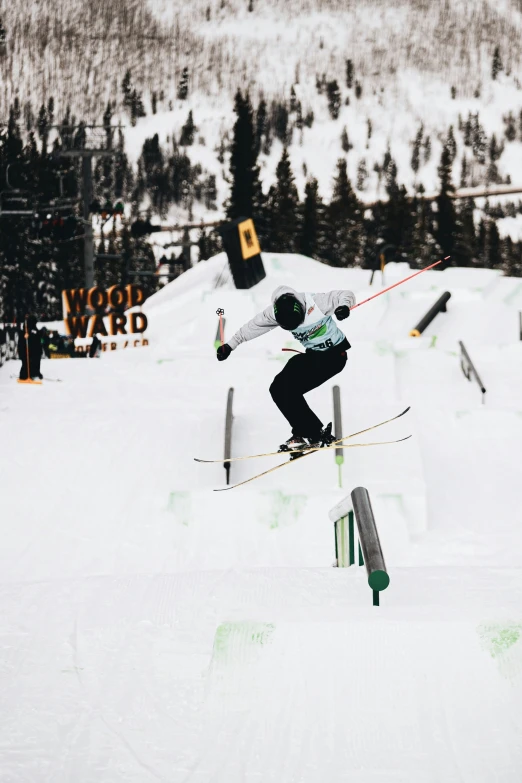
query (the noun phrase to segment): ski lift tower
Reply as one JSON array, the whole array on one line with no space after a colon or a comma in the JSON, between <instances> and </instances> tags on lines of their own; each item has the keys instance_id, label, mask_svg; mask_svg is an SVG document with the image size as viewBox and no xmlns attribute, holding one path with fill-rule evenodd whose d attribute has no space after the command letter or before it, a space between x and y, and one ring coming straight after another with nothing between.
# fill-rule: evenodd
<instances>
[{"instance_id":1,"label":"ski lift tower","mask_svg":"<svg viewBox=\"0 0 522 783\"><path fill-rule=\"evenodd\" d=\"M81 124L76 126L66 125L54 126L58 131L60 138L61 148L58 154L62 157L82 159L82 188L84 235L84 260L85 286L88 290L94 286L94 241L91 214L91 205L93 201L93 180L92 161L94 157L111 157L117 153L112 144L114 131L119 129L123 126L95 125Z\"/></svg>"}]
</instances>

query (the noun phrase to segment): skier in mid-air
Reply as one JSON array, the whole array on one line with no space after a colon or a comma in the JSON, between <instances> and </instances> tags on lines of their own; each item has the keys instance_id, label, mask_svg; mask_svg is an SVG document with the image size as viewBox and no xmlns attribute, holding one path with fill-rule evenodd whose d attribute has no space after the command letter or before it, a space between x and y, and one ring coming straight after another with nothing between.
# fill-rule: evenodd
<instances>
[{"instance_id":1,"label":"skier in mid-air","mask_svg":"<svg viewBox=\"0 0 522 783\"><path fill-rule=\"evenodd\" d=\"M280 286L272 293L272 304L240 328L228 342L218 347L217 356L219 362L227 359L235 348L242 343L256 338L278 326L292 333L306 350L289 360L282 371L275 377L270 387L271 396L279 409L288 421L292 429L292 436L280 446L280 451L298 451L332 443L331 423L325 427L304 399L304 394L319 386L344 369L350 344L332 316L340 320L346 319L356 302L355 295L349 290L338 290L325 293L300 293L287 286Z\"/></svg>"}]
</instances>

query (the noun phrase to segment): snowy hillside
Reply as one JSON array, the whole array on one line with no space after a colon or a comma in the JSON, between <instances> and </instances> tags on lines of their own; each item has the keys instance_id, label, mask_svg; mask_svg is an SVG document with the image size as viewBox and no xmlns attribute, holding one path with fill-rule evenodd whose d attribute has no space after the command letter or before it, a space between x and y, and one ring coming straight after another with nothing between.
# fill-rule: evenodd
<instances>
[{"instance_id":1,"label":"snowy hillside","mask_svg":"<svg viewBox=\"0 0 522 783\"><path fill-rule=\"evenodd\" d=\"M443 144L452 125L457 146L453 168L455 184L482 185L510 178L517 185L522 157L521 6L516 0L450 0L444 3L409 0L394 5L372 0L353 2L305 0L196 0L189 4L155 0L105 4L53 0L51 4L34 4L23 25L17 4L3 5L1 20L7 32L6 53L0 59L0 73L6 86L0 100L5 118L16 97L26 127L34 125L41 104L54 100L54 120L61 122L68 105L77 119L100 123L108 101L112 101L115 119L126 125L127 153L136 164L146 138L156 133L169 151L192 110L198 133L189 151L191 160L217 178L219 210L228 194L228 155L219 163L218 149L231 141L233 96L238 88L248 89L255 107L263 96L267 103L289 101L292 87L304 117L314 117L310 128L290 112L288 131L292 166L301 197L307 177L317 177L322 197L329 201L337 159L346 154L350 179L366 203L385 196L385 176L378 171L388 148L398 168L398 179L412 193L421 185L430 193L439 187L437 169ZM122 80L128 69L147 114L133 126L123 103ZM259 157L265 191L273 182L283 140L276 136L269 151ZM338 82L340 103L337 119L332 119L325 90L316 86L323 79ZM467 148L462 124L477 113L482 150ZM493 173L487 149L494 133L498 144L506 141ZM413 143L420 132L422 145L417 172L412 167ZM185 68L188 76L187 99L177 99ZM171 218L187 218L186 205L173 209ZM202 204L194 205L195 217L209 217ZM496 48L499 56L496 78L491 78ZM352 63L352 76L347 78L347 60ZM345 150L340 142L345 130ZM461 172L465 155L467 171Z\"/></svg>"},{"instance_id":2,"label":"snowy hillside","mask_svg":"<svg viewBox=\"0 0 522 783\"><path fill-rule=\"evenodd\" d=\"M325 422L331 418L333 382L340 385L345 432L362 429L411 405L409 414L380 432L390 438L413 434L409 442L369 449L346 449L340 476L332 453L316 454L238 490L214 494L225 482L224 466L195 464L193 458L222 456L226 391L234 386L233 455L270 450L288 436L286 424L270 400L268 385L287 359L288 335L279 330L238 348L224 364L215 361L216 308L225 308L226 338L269 301L271 291L283 282L303 290L353 289L359 302L381 288L363 269L332 269L302 256L264 254L267 278L249 291L234 290L223 254L198 265L146 301L150 347L107 352L98 360L45 361L41 370L50 379L40 387L18 386L11 377L19 365L10 361L0 369L1 491L0 615L1 781L99 783L320 781L518 783L522 774L522 532L520 524L521 358L517 313L522 309L521 282L489 270L451 268L427 273L354 311L343 327L352 345L345 372L308 397ZM370 491L391 582L378 608L372 606L364 568L334 569L334 538L328 511L358 484ZM458 340L464 341L487 387L485 405L477 386L465 380L459 365ZM445 290L453 296L421 338L407 336L436 298ZM278 462L278 457L232 464L233 483ZM408 265L387 265L383 279L388 286L408 273Z\"/></svg>"}]
</instances>

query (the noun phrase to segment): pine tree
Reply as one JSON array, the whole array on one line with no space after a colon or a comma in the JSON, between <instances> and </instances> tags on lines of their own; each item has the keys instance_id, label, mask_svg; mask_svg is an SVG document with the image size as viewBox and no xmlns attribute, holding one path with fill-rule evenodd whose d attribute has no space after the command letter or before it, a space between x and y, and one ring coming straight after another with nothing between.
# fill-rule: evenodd
<instances>
[{"instance_id":1,"label":"pine tree","mask_svg":"<svg viewBox=\"0 0 522 783\"><path fill-rule=\"evenodd\" d=\"M428 135L424 138L423 147L423 155L424 163L430 162L429 161L431 157L431 139Z\"/></svg>"},{"instance_id":2,"label":"pine tree","mask_svg":"<svg viewBox=\"0 0 522 783\"><path fill-rule=\"evenodd\" d=\"M181 130L180 140L179 142L180 146L190 146L194 143L196 128L193 118L193 113L190 109L186 123L183 126Z\"/></svg>"},{"instance_id":3,"label":"pine tree","mask_svg":"<svg viewBox=\"0 0 522 783\"><path fill-rule=\"evenodd\" d=\"M478 241L480 258L484 268L502 268L501 245L500 238L497 225L495 221L489 217L481 220L479 227L479 237Z\"/></svg>"},{"instance_id":4,"label":"pine tree","mask_svg":"<svg viewBox=\"0 0 522 783\"><path fill-rule=\"evenodd\" d=\"M411 233L409 238L410 252L410 257L416 267L421 268L426 266L437 258L441 258L442 252L434 236L432 225L433 219L431 207L431 203L422 198L414 198L411 211L412 215L412 220Z\"/></svg>"},{"instance_id":5,"label":"pine tree","mask_svg":"<svg viewBox=\"0 0 522 783\"><path fill-rule=\"evenodd\" d=\"M471 266L476 255L476 235L474 221L474 203L472 199L465 199L461 204L459 209L456 214L453 249L452 264L456 266Z\"/></svg>"},{"instance_id":6,"label":"pine tree","mask_svg":"<svg viewBox=\"0 0 522 783\"><path fill-rule=\"evenodd\" d=\"M489 157L490 161L494 163L499 160L504 150L504 145L497 142L495 134L493 134L490 141L489 150Z\"/></svg>"},{"instance_id":7,"label":"pine tree","mask_svg":"<svg viewBox=\"0 0 522 783\"><path fill-rule=\"evenodd\" d=\"M290 93L290 112L296 112L297 108L297 99L295 90L293 85L292 85Z\"/></svg>"},{"instance_id":8,"label":"pine tree","mask_svg":"<svg viewBox=\"0 0 522 783\"><path fill-rule=\"evenodd\" d=\"M130 108L130 104L131 92L131 71L127 70L125 73L124 78L122 82L123 102L124 107Z\"/></svg>"},{"instance_id":9,"label":"pine tree","mask_svg":"<svg viewBox=\"0 0 522 783\"><path fill-rule=\"evenodd\" d=\"M189 74L188 67L185 66L182 72L181 78L179 83L177 97L181 100L186 100L188 96L189 86Z\"/></svg>"},{"instance_id":10,"label":"pine tree","mask_svg":"<svg viewBox=\"0 0 522 783\"><path fill-rule=\"evenodd\" d=\"M304 121L302 111L302 106L300 100L297 103L296 113L295 126L297 130L302 131L304 126Z\"/></svg>"},{"instance_id":11,"label":"pine tree","mask_svg":"<svg viewBox=\"0 0 522 783\"><path fill-rule=\"evenodd\" d=\"M517 134L515 117L511 111L507 116L508 117L504 117L505 131L504 131L506 139L510 142L513 142L516 138Z\"/></svg>"},{"instance_id":12,"label":"pine tree","mask_svg":"<svg viewBox=\"0 0 522 783\"><path fill-rule=\"evenodd\" d=\"M496 81L498 74L503 68L502 62L500 54L500 49L497 44L494 51L492 63L492 79Z\"/></svg>"},{"instance_id":13,"label":"pine tree","mask_svg":"<svg viewBox=\"0 0 522 783\"><path fill-rule=\"evenodd\" d=\"M471 113L468 113L468 118L464 124L464 130L463 128L464 136L464 145L468 147L472 147L473 129L472 118Z\"/></svg>"},{"instance_id":14,"label":"pine tree","mask_svg":"<svg viewBox=\"0 0 522 783\"><path fill-rule=\"evenodd\" d=\"M144 105L140 94L134 89L131 94L130 101L130 105L131 125L135 126L138 118L146 116Z\"/></svg>"},{"instance_id":15,"label":"pine tree","mask_svg":"<svg viewBox=\"0 0 522 783\"><path fill-rule=\"evenodd\" d=\"M353 85L354 72L354 68L353 63L351 59L346 59L346 88L351 89Z\"/></svg>"},{"instance_id":16,"label":"pine tree","mask_svg":"<svg viewBox=\"0 0 522 783\"><path fill-rule=\"evenodd\" d=\"M164 154L159 143L159 138L157 133L152 138L146 139L143 146L141 158L143 165L144 178L146 186L153 208L163 216L165 215L171 196L168 183L169 178L168 173L164 165L165 161Z\"/></svg>"},{"instance_id":17,"label":"pine tree","mask_svg":"<svg viewBox=\"0 0 522 783\"><path fill-rule=\"evenodd\" d=\"M348 136L346 125L343 129L341 136L341 146L344 152L347 153L353 148L353 146L350 142Z\"/></svg>"},{"instance_id":18,"label":"pine tree","mask_svg":"<svg viewBox=\"0 0 522 783\"><path fill-rule=\"evenodd\" d=\"M318 190L318 182L314 177L306 182L305 189L305 197L302 209L302 223L298 246L299 252L309 257L318 259L322 257L322 250L324 249L325 213L325 208Z\"/></svg>"},{"instance_id":19,"label":"pine tree","mask_svg":"<svg viewBox=\"0 0 522 783\"><path fill-rule=\"evenodd\" d=\"M106 109L103 116L103 125L105 130L106 136L106 149L112 149L112 132L111 128L112 118L112 109L110 101L107 104Z\"/></svg>"},{"instance_id":20,"label":"pine tree","mask_svg":"<svg viewBox=\"0 0 522 783\"><path fill-rule=\"evenodd\" d=\"M471 119L473 120L472 135L472 150L475 157L480 164L484 164L486 161L486 154L487 138L484 130L479 121L478 114L477 114Z\"/></svg>"},{"instance_id":21,"label":"pine tree","mask_svg":"<svg viewBox=\"0 0 522 783\"><path fill-rule=\"evenodd\" d=\"M337 80L332 80L327 83L326 87L328 103L328 107L331 117L335 120L339 117L341 102L341 96Z\"/></svg>"},{"instance_id":22,"label":"pine tree","mask_svg":"<svg viewBox=\"0 0 522 783\"><path fill-rule=\"evenodd\" d=\"M465 154L462 159L461 170L460 183L460 187L464 188L468 186L468 163Z\"/></svg>"},{"instance_id":23,"label":"pine tree","mask_svg":"<svg viewBox=\"0 0 522 783\"><path fill-rule=\"evenodd\" d=\"M361 261L361 228L362 218L360 206L354 193L348 178L346 159L340 158L337 164L337 171L334 183L332 199L327 211L328 223L327 246L324 253L333 266L352 266Z\"/></svg>"},{"instance_id":24,"label":"pine tree","mask_svg":"<svg viewBox=\"0 0 522 783\"><path fill-rule=\"evenodd\" d=\"M357 190L362 191L365 189L368 176L368 171L365 157L359 161L357 172L357 182L356 184Z\"/></svg>"},{"instance_id":25,"label":"pine tree","mask_svg":"<svg viewBox=\"0 0 522 783\"><path fill-rule=\"evenodd\" d=\"M422 141L423 134L424 130L422 124L417 133L413 146L411 161L411 167L415 174L417 174L420 166L420 152Z\"/></svg>"},{"instance_id":26,"label":"pine tree","mask_svg":"<svg viewBox=\"0 0 522 783\"><path fill-rule=\"evenodd\" d=\"M38 133L42 142L42 151L45 155L47 149L48 129L49 123L46 107L43 103L40 108L37 121L37 125Z\"/></svg>"},{"instance_id":27,"label":"pine tree","mask_svg":"<svg viewBox=\"0 0 522 783\"><path fill-rule=\"evenodd\" d=\"M253 109L248 94L244 97L239 89L235 97L234 110L237 118L234 126L230 162L230 171L232 180L230 197L227 204L227 218L232 219L240 217L251 217L262 205L262 192L259 177L259 168L257 164L256 137L254 129Z\"/></svg>"},{"instance_id":28,"label":"pine tree","mask_svg":"<svg viewBox=\"0 0 522 783\"><path fill-rule=\"evenodd\" d=\"M314 114L313 110L309 110L304 118L304 125L309 128L311 128L314 122Z\"/></svg>"},{"instance_id":29,"label":"pine tree","mask_svg":"<svg viewBox=\"0 0 522 783\"><path fill-rule=\"evenodd\" d=\"M275 135L284 145L290 142L288 127L289 119L289 114L287 106L284 102L277 101L273 101L271 108L271 125Z\"/></svg>"},{"instance_id":30,"label":"pine tree","mask_svg":"<svg viewBox=\"0 0 522 783\"><path fill-rule=\"evenodd\" d=\"M457 145L454 136L453 126L449 126L448 136L446 142L446 146L447 146L450 158L450 162L452 165L456 157L457 151Z\"/></svg>"},{"instance_id":31,"label":"pine tree","mask_svg":"<svg viewBox=\"0 0 522 783\"><path fill-rule=\"evenodd\" d=\"M295 252L298 244L299 220L299 198L288 154L288 149L284 147L282 155L276 169L276 184L270 188L267 201L267 210L270 226L270 247L277 252Z\"/></svg>"},{"instance_id":32,"label":"pine tree","mask_svg":"<svg viewBox=\"0 0 522 783\"><path fill-rule=\"evenodd\" d=\"M446 143L443 148L440 163L438 168L438 172L440 180L440 193L436 200L438 210L437 215L437 226L436 237L445 255L452 255L454 244L454 238L456 227L456 217L454 203L449 194L455 191L452 182L452 176L451 153Z\"/></svg>"},{"instance_id":33,"label":"pine tree","mask_svg":"<svg viewBox=\"0 0 522 783\"><path fill-rule=\"evenodd\" d=\"M205 229L201 229L200 235L198 239L199 261L204 261L218 254L222 249L219 236L216 232L212 231L209 234Z\"/></svg>"},{"instance_id":34,"label":"pine tree","mask_svg":"<svg viewBox=\"0 0 522 783\"><path fill-rule=\"evenodd\" d=\"M266 102L262 97L257 109L255 123L255 155L257 156L261 150L263 138L267 133L268 124L267 119L267 109Z\"/></svg>"}]
</instances>

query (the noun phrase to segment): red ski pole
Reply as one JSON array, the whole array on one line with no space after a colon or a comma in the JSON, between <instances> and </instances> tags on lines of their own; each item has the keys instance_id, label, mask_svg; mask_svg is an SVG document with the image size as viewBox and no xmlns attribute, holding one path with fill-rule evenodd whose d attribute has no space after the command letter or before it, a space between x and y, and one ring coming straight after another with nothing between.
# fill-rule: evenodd
<instances>
[{"instance_id":1,"label":"red ski pole","mask_svg":"<svg viewBox=\"0 0 522 783\"><path fill-rule=\"evenodd\" d=\"M418 275L422 273L431 269L444 261L449 259L451 257L448 256L415 273L392 285L386 288L374 295L353 306L350 310L352 310L370 301L388 291L396 287Z\"/></svg>"},{"instance_id":2,"label":"red ski pole","mask_svg":"<svg viewBox=\"0 0 522 783\"><path fill-rule=\"evenodd\" d=\"M224 309L219 307L216 313L219 317L220 337L222 346L224 343L224 336L223 321Z\"/></svg>"}]
</instances>

